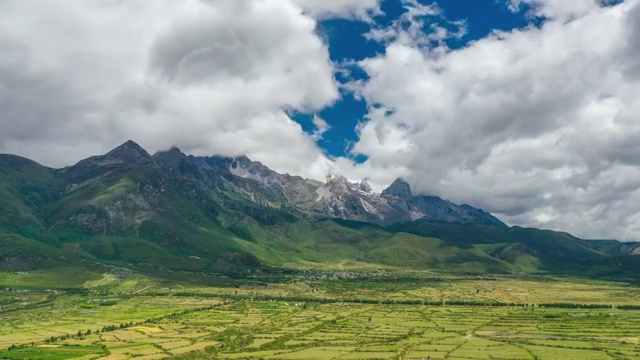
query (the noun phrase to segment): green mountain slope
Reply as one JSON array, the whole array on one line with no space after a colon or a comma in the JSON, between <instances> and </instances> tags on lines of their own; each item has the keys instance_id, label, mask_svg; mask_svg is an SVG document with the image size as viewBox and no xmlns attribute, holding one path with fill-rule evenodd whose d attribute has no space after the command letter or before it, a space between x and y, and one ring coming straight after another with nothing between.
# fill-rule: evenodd
<instances>
[{"instance_id":1,"label":"green mountain slope","mask_svg":"<svg viewBox=\"0 0 640 360\"><path fill-rule=\"evenodd\" d=\"M491 226L483 224L466 224L437 222L426 220L418 220L410 223L395 224L390 230L397 231L404 231L421 236L436 237L442 239L448 243L460 246L471 246L479 248L492 257L512 264L521 270L529 272L536 272L569 273L587 275L599 275L619 271L619 273L635 273L639 269L631 267L618 267L612 264L612 256L583 245L584 241L565 233L538 229L517 227L507 228Z\"/></svg>"},{"instance_id":2,"label":"green mountain slope","mask_svg":"<svg viewBox=\"0 0 640 360\"><path fill-rule=\"evenodd\" d=\"M29 160L9 155L0 155L0 270L20 270L82 264L108 264L154 273L178 272L239 274L249 269L286 266L384 266L469 272L546 272L600 276L629 276L637 272L638 256L607 254L588 247L580 240L567 234L535 229L509 228L500 223L462 223L421 220L384 227L364 222L313 217L291 203L285 194L258 180L235 175L226 170L230 162L222 158L193 159L182 155L174 158L165 154L160 161L131 141L104 155L90 158L64 169L49 169ZM303 185L298 191L308 191Z\"/></svg>"}]
</instances>

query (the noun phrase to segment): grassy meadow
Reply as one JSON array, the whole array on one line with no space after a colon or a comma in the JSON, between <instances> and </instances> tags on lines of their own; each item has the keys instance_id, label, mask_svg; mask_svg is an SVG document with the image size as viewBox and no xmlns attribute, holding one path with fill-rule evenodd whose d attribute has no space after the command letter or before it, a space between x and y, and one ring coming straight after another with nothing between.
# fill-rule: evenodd
<instances>
[{"instance_id":1,"label":"grassy meadow","mask_svg":"<svg viewBox=\"0 0 640 360\"><path fill-rule=\"evenodd\" d=\"M190 274L183 274L183 281L168 281L124 271L92 272L77 268L64 268L57 272L30 272L0 273L0 359L300 359L638 359L640 353L640 288L630 284L582 279L538 276L487 276L382 270L291 271L285 274L253 274L242 280L229 281L228 286L208 286L187 283Z\"/></svg>"}]
</instances>

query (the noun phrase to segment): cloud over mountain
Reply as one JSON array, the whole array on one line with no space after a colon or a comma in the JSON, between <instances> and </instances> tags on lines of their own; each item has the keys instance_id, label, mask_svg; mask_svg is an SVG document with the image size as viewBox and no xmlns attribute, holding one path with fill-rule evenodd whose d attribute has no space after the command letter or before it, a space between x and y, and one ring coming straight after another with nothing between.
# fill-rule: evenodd
<instances>
[{"instance_id":1,"label":"cloud over mountain","mask_svg":"<svg viewBox=\"0 0 640 360\"><path fill-rule=\"evenodd\" d=\"M405 13L394 19L382 20L380 1L250 0L121 1L107 0L42 2L30 0L7 0L0 2L0 152L16 153L52 166L65 166L134 137L151 152L177 145L188 152L198 154L246 155L276 170L321 179L330 168L354 180L365 178L378 190L402 175L416 190L484 208L515 224L540 226L569 231L585 237L640 238L640 164L638 159L640 99L640 2L633 0L621 1L505 0L501 3L514 11L526 10L530 26L495 32L459 47L449 48L446 41L464 37L468 23L450 19L435 5L414 0L398 0ZM319 20L341 18L369 26L368 39L383 50L349 64L364 74L346 84L338 84L330 51L333 46L319 30ZM358 140L348 144L347 157L329 157L317 141L344 141L333 137L341 119L316 116L319 111L332 105L351 89L366 102L368 113L357 125ZM312 114L312 131L307 131L290 117L296 112ZM352 159L360 154L367 161L357 164Z\"/></svg>"},{"instance_id":2,"label":"cloud over mountain","mask_svg":"<svg viewBox=\"0 0 640 360\"><path fill-rule=\"evenodd\" d=\"M359 90L370 104L383 104L382 108L371 108L368 121L360 127L360 139L352 151L368 156L373 168L402 164L410 180L423 192L441 194L457 201L474 203L507 216L514 223L564 229L586 236L613 236L637 237L640 232L638 208L640 177L638 158L640 100L637 96L640 84L634 74L638 57L638 2L628 2L612 7L602 7L593 2L534 1L534 12L548 18L541 26L493 34L457 50L436 47L425 49L416 48L405 40L388 43L385 54L360 62L370 78ZM394 38L405 39L411 34L397 33Z\"/></svg>"},{"instance_id":3,"label":"cloud over mountain","mask_svg":"<svg viewBox=\"0 0 640 360\"><path fill-rule=\"evenodd\" d=\"M338 92L326 46L315 33L316 20L303 14L301 8L287 1L237 1L225 0L204 2L193 0L184 2L164 1L145 2L83 1L65 1L44 4L32 1L7 1L0 5L4 20L0 26L0 46L3 50L3 58L0 62L1 103L4 113L0 119L0 151L21 153L53 166L66 165L87 155L98 153L128 138L136 138L153 151L178 144L187 150L203 154L220 153L230 155L247 154L269 163L279 170L322 176L325 169L314 174L314 162L326 167L324 155L296 122L289 119L284 110L314 111L337 100Z\"/></svg>"}]
</instances>

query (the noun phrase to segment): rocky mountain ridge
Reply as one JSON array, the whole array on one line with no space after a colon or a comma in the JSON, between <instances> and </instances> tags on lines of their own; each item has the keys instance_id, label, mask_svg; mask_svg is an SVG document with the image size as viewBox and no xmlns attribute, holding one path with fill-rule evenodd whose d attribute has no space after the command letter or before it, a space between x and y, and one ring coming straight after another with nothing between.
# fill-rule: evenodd
<instances>
[{"instance_id":1,"label":"rocky mountain ridge","mask_svg":"<svg viewBox=\"0 0 640 360\"><path fill-rule=\"evenodd\" d=\"M487 212L468 205L457 205L435 196L414 195L409 184L399 178L381 193L374 193L366 181L352 182L340 175L328 176L326 183L318 181L276 172L258 162L254 162L245 156L233 158L219 156L207 157L187 156L178 149L174 148L168 151L156 153L153 158L157 163L171 171L185 175L194 168L204 172L209 171L226 172L240 178L254 181L251 193L252 197L259 198L262 193L275 193L282 197L302 215L312 218L335 218L368 222L386 226L395 223L425 218L433 220L466 222L475 222L505 226L502 222Z\"/></svg>"}]
</instances>

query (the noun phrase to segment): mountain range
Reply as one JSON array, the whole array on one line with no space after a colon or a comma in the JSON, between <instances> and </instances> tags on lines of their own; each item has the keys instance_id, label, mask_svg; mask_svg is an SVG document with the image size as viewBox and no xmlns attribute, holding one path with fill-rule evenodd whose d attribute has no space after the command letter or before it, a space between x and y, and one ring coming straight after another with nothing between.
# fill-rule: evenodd
<instances>
[{"instance_id":1,"label":"mountain range","mask_svg":"<svg viewBox=\"0 0 640 360\"><path fill-rule=\"evenodd\" d=\"M486 211L465 204L457 205L438 197L414 194L408 182L398 179L380 193L375 193L365 181L353 183L341 176L329 175L324 182L278 173L246 157L190 157L177 148L151 155L136 143L129 141L104 155L90 157L66 168L52 169L15 155L0 155L0 270L24 270L82 264L116 265L149 272L239 273L249 269L272 269L287 265L305 267L358 266L385 266L480 273L488 272L509 273L551 273L614 277L635 276L640 272L640 243L624 243L610 240L592 241L579 239L565 233L508 226Z\"/></svg>"}]
</instances>

